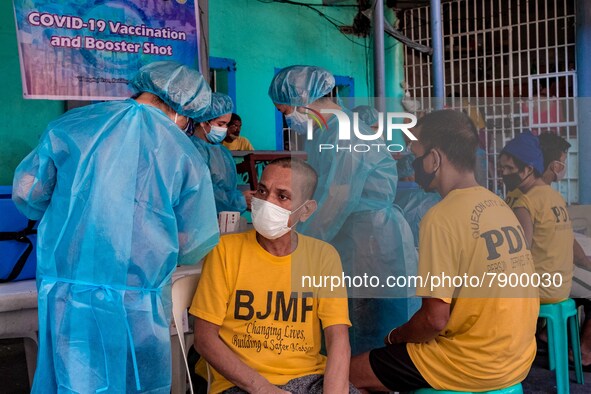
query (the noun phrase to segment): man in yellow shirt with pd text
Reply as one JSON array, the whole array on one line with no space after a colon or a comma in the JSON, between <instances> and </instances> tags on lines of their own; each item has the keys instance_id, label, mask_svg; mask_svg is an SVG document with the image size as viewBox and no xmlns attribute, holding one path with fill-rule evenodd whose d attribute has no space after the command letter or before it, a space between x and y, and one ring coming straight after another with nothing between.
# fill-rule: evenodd
<instances>
[{"instance_id":1,"label":"man in yellow shirt with pd text","mask_svg":"<svg viewBox=\"0 0 591 394\"><path fill-rule=\"evenodd\" d=\"M503 178L507 190L519 189L522 194L513 205L513 209L523 229L526 240L532 254L537 273L544 279L550 279L549 286L544 285L539 287L541 303L551 303L561 301L569 297L572 282L573 270L573 252L574 236L570 219L566 207L566 203L560 194L549 185L541 176L545 173L544 160L539 139L530 132L526 131L518 135L512 140L508 142L501 152L499 159Z\"/></svg>"},{"instance_id":2,"label":"man in yellow shirt with pd text","mask_svg":"<svg viewBox=\"0 0 591 394\"><path fill-rule=\"evenodd\" d=\"M413 131L418 140L412 142L411 149L416 158L413 164L416 182L426 190L436 189L443 199L429 210L420 223L418 280L416 292L422 299L422 306L408 322L391 330L384 341L387 346L353 357L350 369L351 382L360 389L371 391L408 391L429 387L439 390L468 391L489 391L509 387L519 383L527 376L536 353L535 331L539 305L537 289L528 281L534 273L532 257L526 246L522 230L515 216L503 200L478 184L474 177L475 153L478 142L473 123L465 113L451 110L431 112L421 119ZM524 278L523 282L514 286L502 284L506 278Z\"/></svg>"}]
</instances>

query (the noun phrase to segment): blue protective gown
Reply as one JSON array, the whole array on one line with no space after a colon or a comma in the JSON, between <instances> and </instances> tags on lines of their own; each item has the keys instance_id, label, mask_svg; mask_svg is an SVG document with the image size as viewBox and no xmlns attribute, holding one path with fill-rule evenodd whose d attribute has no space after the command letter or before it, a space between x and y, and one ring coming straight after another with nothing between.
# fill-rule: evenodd
<instances>
[{"instance_id":1,"label":"blue protective gown","mask_svg":"<svg viewBox=\"0 0 591 394\"><path fill-rule=\"evenodd\" d=\"M400 210L393 205L396 192L397 176L396 162L384 146L378 152L375 148L366 153L330 150L319 151L320 144L329 144L342 146L379 143L375 141L360 141L351 130L352 141L338 141L338 120L333 116L328 122L328 130L315 130L313 140L306 142L307 161L319 173L318 186L314 196L319 208L301 227L302 233L330 242L340 253L345 275L378 276L383 285L389 275L415 275L417 268L417 255L411 230ZM404 298L413 296L415 290L365 286L349 289L349 306L352 323L351 339L353 355L383 345L383 339L390 329L407 321L417 309L419 301ZM368 126L360 122L363 134L375 134ZM352 113L348 112L349 118L353 119Z\"/></svg>"},{"instance_id":2,"label":"blue protective gown","mask_svg":"<svg viewBox=\"0 0 591 394\"><path fill-rule=\"evenodd\" d=\"M244 212L247 208L245 198L241 191L237 189L237 173L235 161L231 153L227 148L220 144L212 144L192 135L191 140L205 161L210 171L214 194L216 207L218 213L224 211L233 211Z\"/></svg>"},{"instance_id":3,"label":"blue protective gown","mask_svg":"<svg viewBox=\"0 0 591 394\"><path fill-rule=\"evenodd\" d=\"M137 392L170 393L171 365L169 325L171 314L171 276L178 263L195 264L217 243L219 237L209 171L186 136L159 109L130 100L102 103L73 110L50 124L36 149L26 157L16 170L13 197L20 210L31 219L41 219L39 230L37 279L39 306L39 354L32 392L37 393L133 393Z\"/></svg>"},{"instance_id":4,"label":"blue protective gown","mask_svg":"<svg viewBox=\"0 0 591 394\"><path fill-rule=\"evenodd\" d=\"M414 237L415 246L418 247L419 237L419 226L420 222L429 209L441 200L441 196L436 192L427 192L414 182L406 182L410 187L401 190L399 187L396 195L395 204L399 206L403 212L403 214L410 226Z\"/></svg>"}]
</instances>

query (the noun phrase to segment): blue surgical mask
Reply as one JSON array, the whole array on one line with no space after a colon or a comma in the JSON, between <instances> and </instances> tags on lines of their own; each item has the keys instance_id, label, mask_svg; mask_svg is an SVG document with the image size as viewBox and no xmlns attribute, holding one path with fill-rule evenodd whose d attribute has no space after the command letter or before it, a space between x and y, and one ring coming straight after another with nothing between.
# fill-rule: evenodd
<instances>
[{"instance_id":1,"label":"blue surgical mask","mask_svg":"<svg viewBox=\"0 0 591 394\"><path fill-rule=\"evenodd\" d=\"M285 116L286 121L290 129L294 131L299 134L304 134L307 132L308 124L308 119L309 119L307 115L301 112L297 111L297 107L295 107L293 111L289 114Z\"/></svg>"},{"instance_id":2,"label":"blue surgical mask","mask_svg":"<svg viewBox=\"0 0 591 394\"><path fill-rule=\"evenodd\" d=\"M210 132L206 134L206 139L213 144L218 144L222 142L226 136L227 132L227 128L213 125L210 124Z\"/></svg>"}]
</instances>

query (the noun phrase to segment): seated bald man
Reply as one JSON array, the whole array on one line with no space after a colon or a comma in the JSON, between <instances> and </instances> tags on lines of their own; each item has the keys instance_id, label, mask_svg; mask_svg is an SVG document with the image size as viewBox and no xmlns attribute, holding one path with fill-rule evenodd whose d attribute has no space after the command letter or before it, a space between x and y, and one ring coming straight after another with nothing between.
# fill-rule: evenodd
<instances>
[{"instance_id":1,"label":"seated bald man","mask_svg":"<svg viewBox=\"0 0 591 394\"><path fill-rule=\"evenodd\" d=\"M213 373L212 392L239 393L247 392L336 393L358 392L349 384L348 375L350 349L348 331L349 323L346 291L343 287L334 292L329 288L306 288L302 282L304 276L320 277L342 275L341 261L336 251L330 244L297 233L294 229L298 222L307 220L316 208L316 203L312 198L317 180L316 172L306 163L297 159L285 158L273 161L264 169L260 183L252 201L252 219L255 230L244 233L223 236L219 244L205 260L201 277L190 311L196 318L195 347L211 367ZM328 356L320 354L323 329Z\"/></svg>"}]
</instances>

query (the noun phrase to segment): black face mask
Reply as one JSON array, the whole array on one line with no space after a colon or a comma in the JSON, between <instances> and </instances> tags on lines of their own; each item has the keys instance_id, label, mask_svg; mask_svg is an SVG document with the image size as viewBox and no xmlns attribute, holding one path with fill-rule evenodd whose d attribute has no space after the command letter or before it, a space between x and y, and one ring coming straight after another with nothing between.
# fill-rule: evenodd
<instances>
[{"instance_id":1,"label":"black face mask","mask_svg":"<svg viewBox=\"0 0 591 394\"><path fill-rule=\"evenodd\" d=\"M512 191L519 187L533 172L533 171L524 178L522 180L518 172L513 173L506 175L502 175L502 179L505 186L508 191Z\"/></svg>"},{"instance_id":2,"label":"black face mask","mask_svg":"<svg viewBox=\"0 0 591 394\"><path fill-rule=\"evenodd\" d=\"M516 189L522 182L521 178L518 172L506 175L502 175L502 179L505 186L508 191L512 191Z\"/></svg>"},{"instance_id":3,"label":"black face mask","mask_svg":"<svg viewBox=\"0 0 591 394\"><path fill-rule=\"evenodd\" d=\"M416 158L412 163L412 166L415 172L415 182L423 189L428 192L434 190L431 188L428 187L434 179L437 169L431 173L427 173L424 169L423 163L425 158L430 152L430 150L422 156Z\"/></svg>"}]
</instances>

